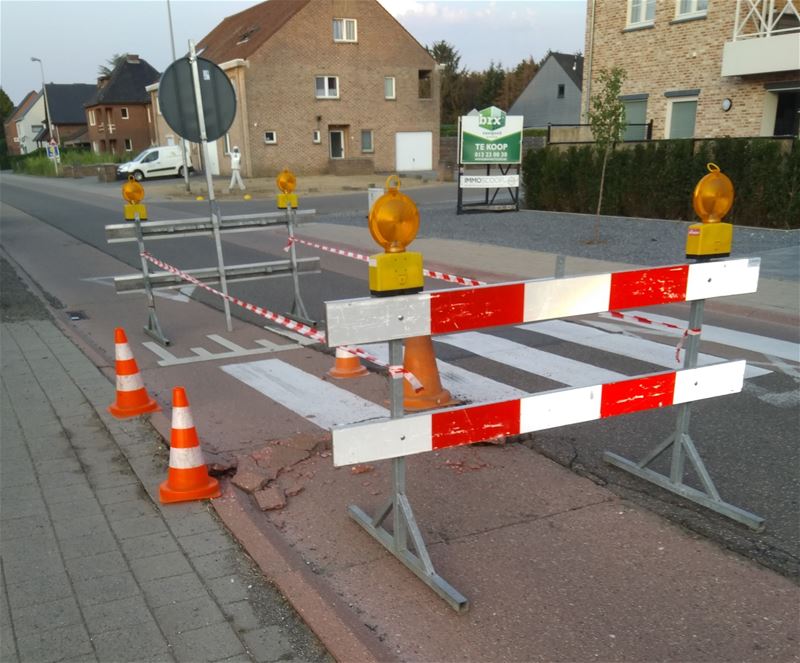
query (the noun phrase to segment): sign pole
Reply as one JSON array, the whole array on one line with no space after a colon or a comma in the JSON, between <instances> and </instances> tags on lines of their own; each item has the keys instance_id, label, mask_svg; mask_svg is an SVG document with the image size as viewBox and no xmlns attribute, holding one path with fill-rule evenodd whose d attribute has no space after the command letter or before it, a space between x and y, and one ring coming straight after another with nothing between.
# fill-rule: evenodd
<instances>
[{"instance_id":1,"label":"sign pole","mask_svg":"<svg viewBox=\"0 0 800 663\"><path fill-rule=\"evenodd\" d=\"M218 203L215 198L212 175L209 164L209 152L201 92L195 47L194 41L190 40L189 45L191 67L202 150L205 168L211 218L216 249L221 290L224 296L223 301L227 330L232 331L232 324L226 277L222 251L220 231L220 212Z\"/></svg>"}]
</instances>

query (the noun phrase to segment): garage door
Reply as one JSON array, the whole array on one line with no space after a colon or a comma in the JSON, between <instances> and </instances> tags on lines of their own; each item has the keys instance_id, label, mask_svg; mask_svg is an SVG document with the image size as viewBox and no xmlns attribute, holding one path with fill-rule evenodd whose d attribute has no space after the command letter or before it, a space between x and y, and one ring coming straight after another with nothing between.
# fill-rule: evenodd
<instances>
[{"instance_id":1,"label":"garage door","mask_svg":"<svg viewBox=\"0 0 800 663\"><path fill-rule=\"evenodd\" d=\"M432 170L432 157L433 153L432 132L397 132L396 137L396 169L400 172Z\"/></svg>"}]
</instances>

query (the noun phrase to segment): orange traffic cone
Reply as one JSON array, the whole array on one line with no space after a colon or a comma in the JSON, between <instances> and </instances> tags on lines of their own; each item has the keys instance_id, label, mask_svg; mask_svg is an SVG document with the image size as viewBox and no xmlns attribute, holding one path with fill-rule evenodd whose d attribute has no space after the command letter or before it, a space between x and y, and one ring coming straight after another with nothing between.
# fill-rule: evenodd
<instances>
[{"instance_id":1,"label":"orange traffic cone","mask_svg":"<svg viewBox=\"0 0 800 663\"><path fill-rule=\"evenodd\" d=\"M221 493L218 481L209 475L199 443L184 387L174 387L173 392L171 441L169 467L167 480L160 485L159 494L161 503L167 503L219 497Z\"/></svg>"},{"instance_id":2,"label":"orange traffic cone","mask_svg":"<svg viewBox=\"0 0 800 663\"><path fill-rule=\"evenodd\" d=\"M458 402L451 397L450 392L442 387L433 347L431 336L405 338L404 348L404 368L412 373L424 387L421 391L416 393L408 381L404 381L404 399L403 403L406 410L423 410L452 405Z\"/></svg>"},{"instance_id":3,"label":"orange traffic cone","mask_svg":"<svg viewBox=\"0 0 800 663\"><path fill-rule=\"evenodd\" d=\"M359 358L352 353L337 346L336 351L335 365L327 373L328 376L336 379L343 379L360 377L368 374L368 370L361 364Z\"/></svg>"},{"instance_id":4,"label":"orange traffic cone","mask_svg":"<svg viewBox=\"0 0 800 663\"><path fill-rule=\"evenodd\" d=\"M118 419L130 418L141 414L160 410L160 406L148 395L123 329L115 328L116 389L116 401L108 407L109 412Z\"/></svg>"}]
</instances>

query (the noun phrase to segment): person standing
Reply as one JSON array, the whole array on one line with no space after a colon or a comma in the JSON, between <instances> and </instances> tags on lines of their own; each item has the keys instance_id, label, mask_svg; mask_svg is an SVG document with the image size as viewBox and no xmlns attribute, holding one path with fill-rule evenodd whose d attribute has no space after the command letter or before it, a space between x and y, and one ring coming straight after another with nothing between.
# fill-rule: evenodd
<instances>
[{"instance_id":1,"label":"person standing","mask_svg":"<svg viewBox=\"0 0 800 663\"><path fill-rule=\"evenodd\" d=\"M234 146L230 155L231 161L231 180L228 188L228 192L231 192L235 184L238 184L239 189L243 191L245 190L245 186L241 177L240 172L241 153L240 152L238 146Z\"/></svg>"}]
</instances>

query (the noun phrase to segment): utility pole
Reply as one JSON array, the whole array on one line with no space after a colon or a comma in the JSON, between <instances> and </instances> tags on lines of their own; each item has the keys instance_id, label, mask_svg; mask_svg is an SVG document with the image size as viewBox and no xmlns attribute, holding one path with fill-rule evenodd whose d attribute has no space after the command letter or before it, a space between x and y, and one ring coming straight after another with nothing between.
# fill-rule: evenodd
<instances>
[{"instance_id":1,"label":"utility pole","mask_svg":"<svg viewBox=\"0 0 800 663\"><path fill-rule=\"evenodd\" d=\"M185 185L187 193L191 193L189 178L189 169L186 154L186 140L181 136L181 149L183 164ZM177 59L176 55L172 22L170 0L166 0L170 35L172 59L173 63Z\"/></svg>"}]
</instances>

